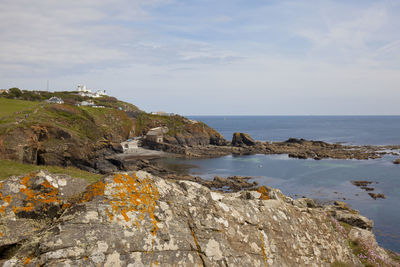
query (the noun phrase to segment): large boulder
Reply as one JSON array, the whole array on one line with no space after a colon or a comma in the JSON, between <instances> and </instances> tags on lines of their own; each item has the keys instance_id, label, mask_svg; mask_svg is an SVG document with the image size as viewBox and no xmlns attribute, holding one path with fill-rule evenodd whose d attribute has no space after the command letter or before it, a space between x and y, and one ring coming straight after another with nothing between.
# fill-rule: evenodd
<instances>
[{"instance_id":1,"label":"large boulder","mask_svg":"<svg viewBox=\"0 0 400 267\"><path fill-rule=\"evenodd\" d=\"M232 141L232 145L235 146L241 146L245 145L248 146L252 146L256 145L256 142L249 134L236 132L233 134Z\"/></svg>"},{"instance_id":2,"label":"large boulder","mask_svg":"<svg viewBox=\"0 0 400 267\"><path fill-rule=\"evenodd\" d=\"M115 174L91 185L80 194L76 195L85 187L77 183L79 190L68 193L62 188L68 188L69 182L57 177L32 176L28 184L26 180L9 179L2 182L1 196L0 249L3 253L0 262L8 266L180 266L329 266L335 261L347 263L352 266L360 266L362 262L353 254L345 236L339 234L332 226L330 217L320 210L294 206L289 198L274 190L247 191L234 193L217 193L195 182L185 181L168 181L140 171L136 173ZM48 205L60 207L57 213L48 217L50 220L43 222L38 218L21 218L13 207L30 208L27 201L26 188L47 192L46 203L39 203L38 208ZM4 218L8 218L16 224L29 221L30 228L12 228L12 224L4 224ZM71 199L69 203L64 203L66 197ZM20 234L20 238L15 239L16 234ZM20 202L13 203L10 198Z\"/></svg>"}]
</instances>

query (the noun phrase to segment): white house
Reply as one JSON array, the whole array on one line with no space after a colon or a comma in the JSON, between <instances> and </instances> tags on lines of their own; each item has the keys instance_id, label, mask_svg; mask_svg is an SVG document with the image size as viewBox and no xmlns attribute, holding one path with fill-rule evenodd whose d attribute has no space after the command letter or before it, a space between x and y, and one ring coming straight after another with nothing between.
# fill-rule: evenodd
<instances>
[{"instance_id":1,"label":"white house","mask_svg":"<svg viewBox=\"0 0 400 267\"><path fill-rule=\"evenodd\" d=\"M91 101L83 101L79 104L77 105L81 106L94 106L95 104Z\"/></svg>"},{"instance_id":2,"label":"white house","mask_svg":"<svg viewBox=\"0 0 400 267\"><path fill-rule=\"evenodd\" d=\"M51 99L46 100L46 102L56 104L63 104L64 102L61 98L55 97L54 96L50 98Z\"/></svg>"},{"instance_id":3,"label":"white house","mask_svg":"<svg viewBox=\"0 0 400 267\"><path fill-rule=\"evenodd\" d=\"M124 153L134 152L138 149L139 145L138 146L139 140L135 140L129 139L128 140L121 143L122 148Z\"/></svg>"},{"instance_id":4,"label":"white house","mask_svg":"<svg viewBox=\"0 0 400 267\"><path fill-rule=\"evenodd\" d=\"M87 89L86 85L78 85L77 88L78 94L85 97L85 96L94 98L98 98L103 96L107 96L107 94L105 90L97 90L96 92L92 92L90 89Z\"/></svg>"},{"instance_id":5,"label":"white house","mask_svg":"<svg viewBox=\"0 0 400 267\"><path fill-rule=\"evenodd\" d=\"M86 85L78 85L77 87L77 91L80 92L91 93L91 90L86 88Z\"/></svg>"},{"instance_id":6,"label":"white house","mask_svg":"<svg viewBox=\"0 0 400 267\"><path fill-rule=\"evenodd\" d=\"M107 96L107 94L105 90L97 90L95 94L96 97Z\"/></svg>"},{"instance_id":7,"label":"white house","mask_svg":"<svg viewBox=\"0 0 400 267\"><path fill-rule=\"evenodd\" d=\"M151 112L151 115L167 116L173 116L176 114L172 113L168 113L163 111L158 111L156 112Z\"/></svg>"}]
</instances>

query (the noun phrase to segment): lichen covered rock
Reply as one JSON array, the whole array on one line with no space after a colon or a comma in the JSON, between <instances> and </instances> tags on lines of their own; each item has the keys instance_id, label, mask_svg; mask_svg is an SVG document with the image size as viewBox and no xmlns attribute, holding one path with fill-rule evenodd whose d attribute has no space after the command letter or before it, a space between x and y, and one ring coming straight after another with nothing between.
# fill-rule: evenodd
<instances>
[{"instance_id":1,"label":"lichen covered rock","mask_svg":"<svg viewBox=\"0 0 400 267\"><path fill-rule=\"evenodd\" d=\"M252 191L229 193L214 192L206 187L191 181L167 181L140 171L136 173L115 174L89 186L75 185L76 191L65 191L73 181L68 179L66 184L58 177L43 178L52 186L57 189L57 193L53 193L40 175L32 176L27 187L24 179L11 178L2 182L0 207L4 207L0 227L0 248L4 251L1 263L20 266L178 266L328 266L335 261L348 263L354 266L360 266L361 262L353 253L348 244L347 236L339 234L332 221L332 217L319 208L309 208L306 202L295 205L294 200L283 195L279 190L265 187ZM22 197L26 189L41 193L46 192L55 198L49 203L34 205L34 210L58 206L58 212L46 215L46 223L40 218L23 218L13 207L31 207L26 198ZM14 221L16 225L25 222L26 235L14 236L12 225L3 218ZM9 201L10 197L19 201Z\"/></svg>"}]
</instances>

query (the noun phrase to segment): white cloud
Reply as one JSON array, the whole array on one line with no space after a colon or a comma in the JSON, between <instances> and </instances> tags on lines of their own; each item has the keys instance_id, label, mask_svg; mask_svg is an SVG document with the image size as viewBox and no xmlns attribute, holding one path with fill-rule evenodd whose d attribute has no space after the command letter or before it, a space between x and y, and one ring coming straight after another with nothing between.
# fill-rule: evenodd
<instances>
[{"instance_id":1,"label":"white cloud","mask_svg":"<svg viewBox=\"0 0 400 267\"><path fill-rule=\"evenodd\" d=\"M398 113L398 108L393 99L399 99L400 37L396 2L376 1L372 4L356 4L332 1L271 1L262 5L245 1L200 1L194 2L159 0L80 0L62 1L42 0L34 2L26 0L3 0L0 9L0 73L1 87L17 86L29 89L44 89L46 80L50 79L51 88L62 90L73 88L77 83L85 83L92 88L105 89L116 96L132 102L147 110L165 110L178 113L205 114L342 114L348 113L369 114ZM374 102L385 103L372 106Z\"/></svg>"}]
</instances>

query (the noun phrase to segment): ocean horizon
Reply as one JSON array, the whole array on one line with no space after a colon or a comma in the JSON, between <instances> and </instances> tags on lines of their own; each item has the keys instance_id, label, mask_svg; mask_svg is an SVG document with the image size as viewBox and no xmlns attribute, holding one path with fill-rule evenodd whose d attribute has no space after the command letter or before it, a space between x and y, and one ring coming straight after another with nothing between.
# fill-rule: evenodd
<instances>
[{"instance_id":1,"label":"ocean horizon","mask_svg":"<svg viewBox=\"0 0 400 267\"><path fill-rule=\"evenodd\" d=\"M301 138L311 140L317 140L332 143L339 143L359 145L395 145L400 144L400 115L375 115L371 116L367 115L338 115L321 116L313 115L308 116L296 115L292 116L276 115L236 115L230 116L214 115L200 116L188 116L190 119L202 121L222 134L227 140L231 140L233 133L238 131L250 134L250 136L259 141L284 141L290 138Z\"/></svg>"}]
</instances>

